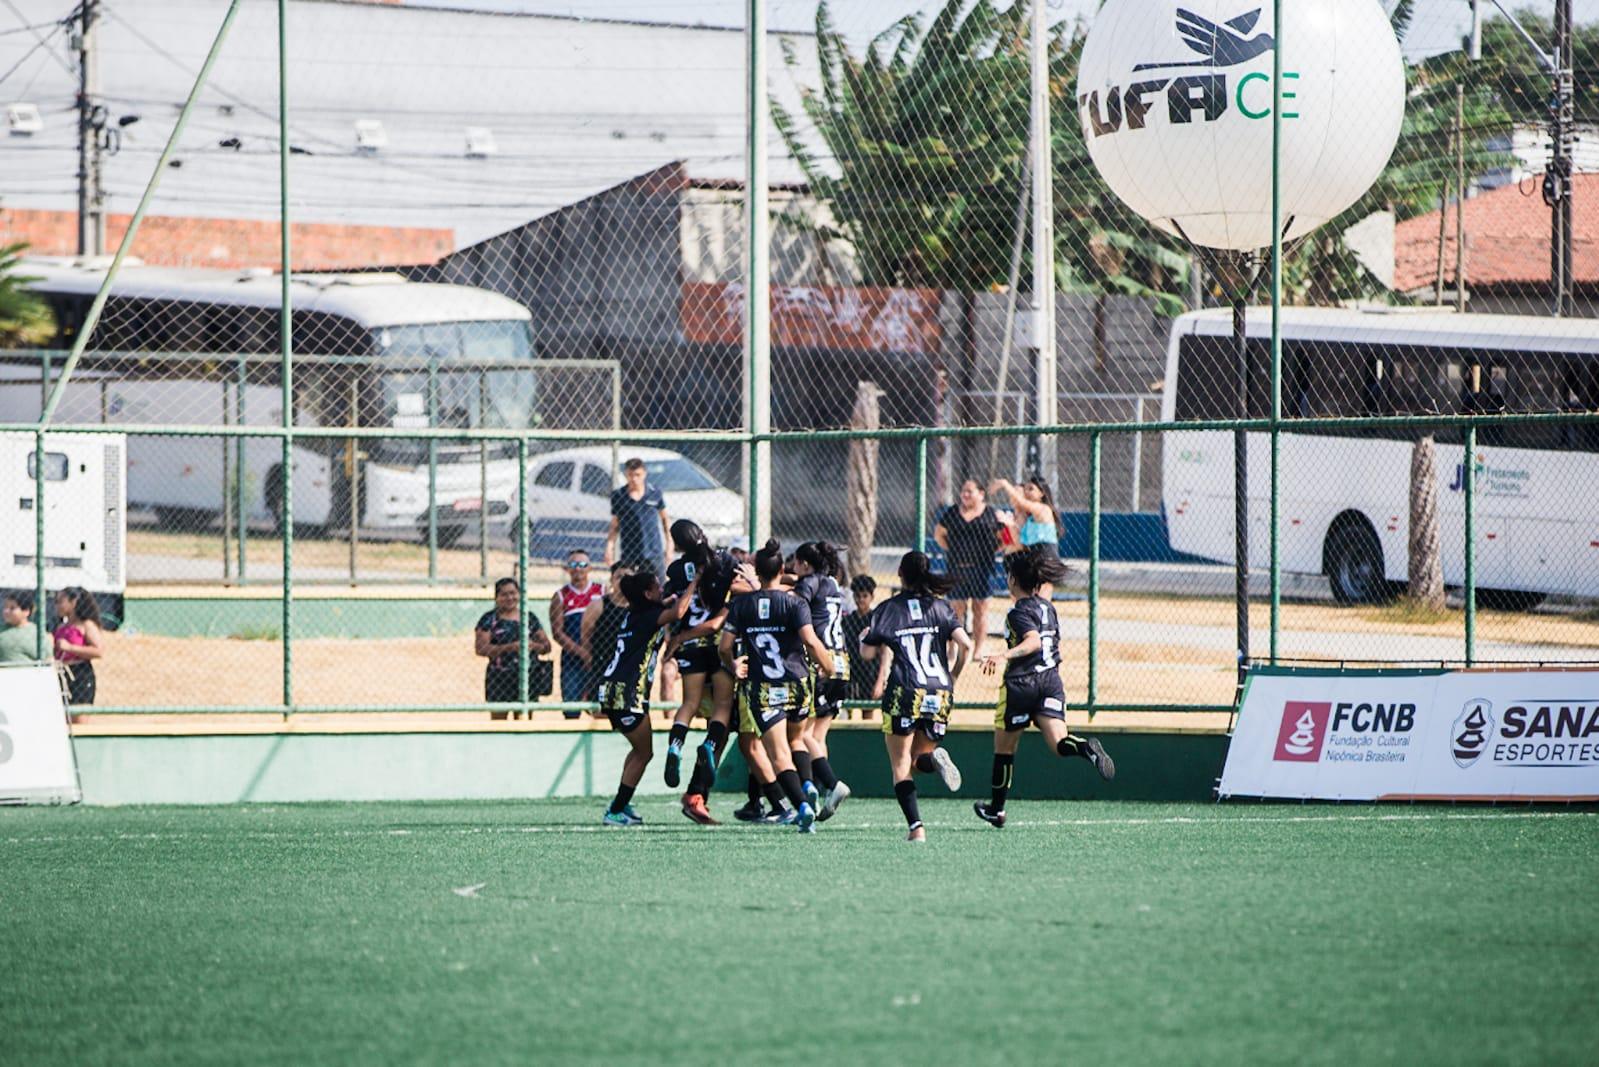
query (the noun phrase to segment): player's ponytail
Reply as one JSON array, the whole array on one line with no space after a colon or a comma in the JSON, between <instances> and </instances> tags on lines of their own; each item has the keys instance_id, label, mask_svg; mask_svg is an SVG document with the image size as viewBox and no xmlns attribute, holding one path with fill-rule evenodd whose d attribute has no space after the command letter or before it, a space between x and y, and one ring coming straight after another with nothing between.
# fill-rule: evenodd
<instances>
[{"instance_id":1,"label":"player's ponytail","mask_svg":"<svg viewBox=\"0 0 1599 1067\"><path fill-rule=\"evenodd\" d=\"M903 556L899 565L898 574L902 587L907 591L919 596L940 598L948 595L954 584L952 576L933 574L929 557L921 551L910 551Z\"/></svg>"},{"instance_id":2,"label":"player's ponytail","mask_svg":"<svg viewBox=\"0 0 1599 1067\"><path fill-rule=\"evenodd\" d=\"M1007 558L1006 567L1012 581L1018 589L1029 594L1035 593L1043 584L1059 584L1070 572L1069 566L1057 557L1049 553L1044 545L1033 545Z\"/></svg>"},{"instance_id":3,"label":"player's ponytail","mask_svg":"<svg viewBox=\"0 0 1599 1067\"><path fill-rule=\"evenodd\" d=\"M650 594L659 586L659 580L652 571L640 571L625 575L620 579L619 586L622 595L628 602L630 607L637 610L652 606L655 602Z\"/></svg>"},{"instance_id":4,"label":"player's ponytail","mask_svg":"<svg viewBox=\"0 0 1599 1067\"><path fill-rule=\"evenodd\" d=\"M757 576L764 583L774 580L782 573L784 562L784 556L779 542L771 538L755 553L754 564Z\"/></svg>"},{"instance_id":5,"label":"player's ponytail","mask_svg":"<svg viewBox=\"0 0 1599 1067\"><path fill-rule=\"evenodd\" d=\"M796 558L810 566L815 573L833 578L841 584L846 576L836 547L825 541L802 543L795 551Z\"/></svg>"},{"instance_id":6,"label":"player's ponytail","mask_svg":"<svg viewBox=\"0 0 1599 1067\"><path fill-rule=\"evenodd\" d=\"M671 523L670 535L674 545L686 562L693 564L697 573L702 572L710 562L713 554L707 538L700 526L690 519L682 518Z\"/></svg>"}]
</instances>

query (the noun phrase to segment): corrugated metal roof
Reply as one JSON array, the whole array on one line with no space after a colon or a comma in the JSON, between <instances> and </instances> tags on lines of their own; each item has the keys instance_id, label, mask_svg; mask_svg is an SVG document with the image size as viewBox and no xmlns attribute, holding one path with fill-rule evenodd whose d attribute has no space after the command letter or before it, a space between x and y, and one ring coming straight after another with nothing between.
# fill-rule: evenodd
<instances>
[{"instance_id":1,"label":"corrugated metal roof","mask_svg":"<svg viewBox=\"0 0 1599 1067\"><path fill-rule=\"evenodd\" d=\"M672 160L685 160L692 176L713 181L737 178L744 171L743 36L723 29L301 0L289 4L291 144L298 150L291 167L292 211L299 221L452 228L459 247L529 221ZM268 219L277 213L275 3L246 0L176 155L182 164L164 174L153 214ZM101 81L113 128L123 115L139 119L122 130L122 151L106 161L109 210L131 212L216 30L224 7L209 0L110 5L100 27ZM32 136L0 138L0 188L7 208L75 209L75 81L63 31L27 59L0 90L0 97L39 104L45 128ZM18 26L52 22L71 11L69 0L15 0ZM798 112L798 87L774 40L770 82L777 98ZM32 32L0 34L0 71L21 60L36 42ZM388 145L370 154L357 151L355 122L366 118L382 122ZM485 159L466 157L466 129L488 126L499 151ZM775 183L802 179L773 131L770 176ZM815 47L797 40L802 79L814 71Z\"/></svg>"}]
</instances>

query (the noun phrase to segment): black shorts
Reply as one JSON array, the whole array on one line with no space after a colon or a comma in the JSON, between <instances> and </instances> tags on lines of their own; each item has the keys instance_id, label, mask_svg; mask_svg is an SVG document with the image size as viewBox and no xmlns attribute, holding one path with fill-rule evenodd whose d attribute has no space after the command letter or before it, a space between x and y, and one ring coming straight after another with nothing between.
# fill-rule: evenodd
<instances>
[{"instance_id":1,"label":"black shorts","mask_svg":"<svg viewBox=\"0 0 1599 1067\"><path fill-rule=\"evenodd\" d=\"M602 682L599 688L600 706L615 731L625 734L631 733L642 725L648 727L649 715L648 685L635 682Z\"/></svg>"},{"instance_id":2,"label":"black shorts","mask_svg":"<svg viewBox=\"0 0 1599 1067\"><path fill-rule=\"evenodd\" d=\"M83 660L66 665L68 704L73 705L92 705L95 701L97 684L95 671L91 661Z\"/></svg>"},{"instance_id":3,"label":"black shorts","mask_svg":"<svg viewBox=\"0 0 1599 1067\"><path fill-rule=\"evenodd\" d=\"M1011 732L1024 730L1037 718L1065 719L1065 696L1060 675L1052 670L1035 674L1006 677L1001 690L995 717L995 728Z\"/></svg>"},{"instance_id":4,"label":"black shorts","mask_svg":"<svg viewBox=\"0 0 1599 1067\"><path fill-rule=\"evenodd\" d=\"M485 703L519 703L521 698L516 670L503 671L488 669L485 673Z\"/></svg>"},{"instance_id":5,"label":"black shorts","mask_svg":"<svg viewBox=\"0 0 1599 1067\"><path fill-rule=\"evenodd\" d=\"M843 702L849 698L850 683L847 679L833 678L814 680L814 713L817 718L825 718L836 717L842 709Z\"/></svg>"},{"instance_id":6,"label":"black shorts","mask_svg":"<svg viewBox=\"0 0 1599 1067\"><path fill-rule=\"evenodd\" d=\"M951 576L954 580L954 585L949 595L950 600L987 599L992 595L991 588L992 564L984 566L962 565L951 569Z\"/></svg>"},{"instance_id":7,"label":"black shorts","mask_svg":"<svg viewBox=\"0 0 1599 1067\"><path fill-rule=\"evenodd\" d=\"M675 661L680 675L712 675L723 668L717 647L710 643L697 643L677 649L675 655Z\"/></svg>"},{"instance_id":8,"label":"black shorts","mask_svg":"<svg viewBox=\"0 0 1599 1067\"><path fill-rule=\"evenodd\" d=\"M918 731L934 741L944 738L951 709L952 695L949 691L942 691L890 686L883 698L881 708L884 718L881 731L898 736L906 736Z\"/></svg>"},{"instance_id":9,"label":"black shorts","mask_svg":"<svg viewBox=\"0 0 1599 1067\"><path fill-rule=\"evenodd\" d=\"M762 735L780 722L802 722L810 713L809 680L802 680L779 683L747 681L739 687L738 696L739 716L739 732Z\"/></svg>"}]
</instances>

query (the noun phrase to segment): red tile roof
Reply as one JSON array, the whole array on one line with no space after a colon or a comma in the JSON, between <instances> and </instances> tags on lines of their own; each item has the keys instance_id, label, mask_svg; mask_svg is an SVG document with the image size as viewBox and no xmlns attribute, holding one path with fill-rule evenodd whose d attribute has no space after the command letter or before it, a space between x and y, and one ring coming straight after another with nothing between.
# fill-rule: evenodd
<instances>
[{"instance_id":1,"label":"red tile roof","mask_svg":"<svg viewBox=\"0 0 1599 1067\"><path fill-rule=\"evenodd\" d=\"M1542 202L1539 180L1528 179L1519 186L1511 185L1466 200L1465 208L1467 286L1549 282L1551 210ZM1395 232L1395 288L1403 292L1435 284L1437 265L1439 216L1436 211L1398 223ZM1577 283L1599 283L1599 173L1574 175L1574 270ZM1445 286L1453 287L1455 255L1455 208L1452 204L1446 213Z\"/></svg>"}]
</instances>

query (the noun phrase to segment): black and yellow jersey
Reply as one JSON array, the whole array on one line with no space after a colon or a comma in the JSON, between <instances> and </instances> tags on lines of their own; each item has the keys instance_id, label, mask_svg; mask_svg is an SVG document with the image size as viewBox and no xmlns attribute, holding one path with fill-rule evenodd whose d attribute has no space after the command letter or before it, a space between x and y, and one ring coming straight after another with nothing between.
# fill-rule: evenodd
<instances>
[{"instance_id":1,"label":"black and yellow jersey","mask_svg":"<svg viewBox=\"0 0 1599 1067\"><path fill-rule=\"evenodd\" d=\"M645 608L628 609L617 636L611 655L603 671L603 680L609 693L633 688L646 693L653 678L656 653L664 638L661 617L665 608L661 605L652 605Z\"/></svg>"},{"instance_id":2,"label":"black and yellow jersey","mask_svg":"<svg viewBox=\"0 0 1599 1067\"><path fill-rule=\"evenodd\" d=\"M1006 633L1007 649L1020 645L1028 632L1038 632L1041 644L1038 652L1006 662L1005 677L1010 678L1059 670L1059 625L1057 613L1049 601L1035 595L1018 600L1006 616Z\"/></svg>"},{"instance_id":3,"label":"black and yellow jersey","mask_svg":"<svg viewBox=\"0 0 1599 1067\"><path fill-rule=\"evenodd\" d=\"M800 631L811 622L808 606L802 601L786 591L769 589L735 597L730 605L723 631L736 635L743 643L743 652L749 657L748 681L771 683L798 682L808 678L809 670Z\"/></svg>"},{"instance_id":4,"label":"black and yellow jersey","mask_svg":"<svg viewBox=\"0 0 1599 1067\"><path fill-rule=\"evenodd\" d=\"M952 635L962 627L949 603L941 599L900 593L874 608L868 629L862 637L862 645L888 646L894 653L889 676L889 686L933 692L952 691L952 680L947 648Z\"/></svg>"},{"instance_id":5,"label":"black and yellow jersey","mask_svg":"<svg viewBox=\"0 0 1599 1067\"><path fill-rule=\"evenodd\" d=\"M845 597L835 579L830 576L812 574L801 578L795 587L794 594L807 604L813 629L820 641L834 656L834 679L848 680L849 675L849 660L843 622L846 612Z\"/></svg>"}]
</instances>

